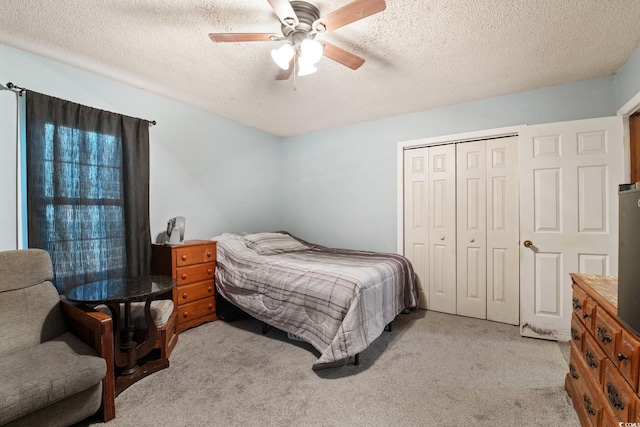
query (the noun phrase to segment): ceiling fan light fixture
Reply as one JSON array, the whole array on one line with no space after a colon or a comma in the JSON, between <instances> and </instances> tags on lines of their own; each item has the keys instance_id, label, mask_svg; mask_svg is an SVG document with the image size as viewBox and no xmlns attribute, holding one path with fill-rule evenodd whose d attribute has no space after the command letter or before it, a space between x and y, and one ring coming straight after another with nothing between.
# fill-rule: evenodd
<instances>
[{"instance_id":1,"label":"ceiling fan light fixture","mask_svg":"<svg viewBox=\"0 0 640 427\"><path fill-rule=\"evenodd\" d=\"M310 64L314 64L318 62L321 58L323 54L323 45L316 40L312 39L306 39L301 42L300 48L301 50L301 55L304 59L304 61L308 61Z\"/></svg>"},{"instance_id":2,"label":"ceiling fan light fixture","mask_svg":"<svg viewBox=\"0 0 640 427\"><path fill-rule=\"evenodd\" d=\"M312 74L316 72L317 70L313 63L312 63L307 60L305 60L303 56L299 56L301 57L298 57L298 70L297 75L300 76L304 76Z\"/></svg>"},{"instance_id":3,"label":"ceiling fan light fixture","mask_svg":"<svg viewBox=\"0 0 640 427\"><path fill-rule=\"evenodd\" d=\"M281 69L286 70L289 68L289 64L295 53L294 49L292 45L288 43L286 43L279 48L271 50L271 55L274 61Z\"/></svg>"}]
</instances>

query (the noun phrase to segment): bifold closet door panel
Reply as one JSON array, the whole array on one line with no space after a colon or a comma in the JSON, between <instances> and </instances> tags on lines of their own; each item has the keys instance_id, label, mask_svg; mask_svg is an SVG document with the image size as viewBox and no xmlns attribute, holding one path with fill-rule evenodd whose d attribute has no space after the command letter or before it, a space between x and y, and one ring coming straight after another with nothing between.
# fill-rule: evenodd
<instances>
[{"instance_id":1,"label":"bifold closet door panel","mask_svg":"<svg viewBox=\"0 0 640 427\"><path fill-rule=\"evenodd\" d=\"M487 272L487 319L515 325L519 324L519 243L518 154L518 137L514 137L486 140L487 166L487 228L486 264Z\"/></svg>"},{"instance_id":2,"label":"bifold closet door panel","mask_svg":"<svg viewBox=\"0 0 640 427\"><path fill-rule=\"evenodd\" d=\"M419 297L419 308L430 309L428 296L429 284L429 218L428 214L429 209L428 174L428 147L404 150L404 254L412 263L418 281Z\"/></svg>"},{"instance_id":3,"label":"bifold closet door panel","mask_svg":"<svg viewBox=\"0 0 640 427\"><path fill-rule=\"evenodd\" d=\"M435 311L456 314L456 183L456 162L455 145L429 146L428 155L429 224L429 308Z\"/></svg>"},{"instance_id":4,"label":"bifold closet door panel","mask_svg":"<svg viewBox=\"0 0 640 427\"><path fill-rule=\"evenodd\" d=\"M457 144L457 193L457 314L484 319L486 318L487 284L486 277L487 241L486 236L487 184L486 175L487 167L486 140Z\"/></svg>"}]
</instances>

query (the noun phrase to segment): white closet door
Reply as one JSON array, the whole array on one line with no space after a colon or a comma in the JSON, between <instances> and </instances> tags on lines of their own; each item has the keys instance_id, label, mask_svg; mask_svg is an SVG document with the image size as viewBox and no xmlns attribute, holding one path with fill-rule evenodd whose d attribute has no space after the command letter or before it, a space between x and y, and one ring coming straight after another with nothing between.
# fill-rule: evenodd
<instances>
[{"instance_id":1,"label":"white closet door","mask_svg":"<svg viewBox=\"0 0 640 427\"><path fill-rule=\"evenodd\" d=\"M428 186L430 194L429 201L429 305L429 309L436 311L454 314L456 313L456 204L455 145L447 145L428 147Z\"/></svg>"},{"instance_id":2,"label":"white closet door","mask_svg":"<svg viewBox=\"0 0 640 427\"><path fill-rule=\"evenodd\" d=\"M417 277L419 293L419 308L429 309L429 301L427 297L429 286L428 276L429 266L429 227L428 214L429 210L428 191L428 148L424 147L404 151L404 255L411 261Z\"/></svg>"},{"instance_id":3,"label":"white closet door","mask_svg":"<svg viewBox=\"0 0 640 427\"><path fill-rule=\"evenodd\" d=\"M487 206L486 199L487 195L486 186L486 141L465 142L457 145L457 281L457 314L484 319L486 318L486 299L487 277L486 260L487 256L486 245L486 212Z\"/></svg>"},{"instance_id":4,"label":"white closet door","mask_svg":"<svg viewBox=\"0 0 640 427\"><path fill-rule=\"evenodd\" d=\"M521 335L551 339L568 340L572 313L570 272L617 275L618 208L617 186L624 181L624 160L621 116L524 127L520 137L520 237L527 247L520 245Z\"/></svg>"},{"instance_id":5,"label":"white closet door","mask_svg":"<svg viewBox=\"0 0 640 427\"><path fill-rule=\"evenodd\" d=\"M487 319L515 325L519 324L520 295L519 290L519 209L518 186L518 137L499 138L486 141L487 165L486 175L487 185L486 270L487 276Z\"/></svg>"}]
</instances>

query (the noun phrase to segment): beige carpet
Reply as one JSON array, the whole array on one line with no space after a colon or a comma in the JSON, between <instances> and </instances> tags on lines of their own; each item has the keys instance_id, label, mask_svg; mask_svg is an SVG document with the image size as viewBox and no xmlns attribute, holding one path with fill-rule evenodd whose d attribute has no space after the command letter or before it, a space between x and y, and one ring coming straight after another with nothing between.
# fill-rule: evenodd
<instances>
[{"instance_id":1,"label":"beige carpet","mask_svg":"<svg viewBox=\"0 0 640 427\"><path fill-rule=\"evenodd\" d=\"M261 324L253 319L231 323L214 322L183 332L170 360L171 366L136 383L116 398L116 417L108 426L436 426L580 426L579 421L563 386L564 378L568 370L562 344L519 337L518 327L485 321L420 310L407 315L401 315L394 321L392 332L384 332L360 357L360 364L315 371L310 368L318 355L308 344L289 340L283 332L273 329L266 335L261 334ZM80 425L100 425L94 418Z\"/></svg>"}]
</instances>

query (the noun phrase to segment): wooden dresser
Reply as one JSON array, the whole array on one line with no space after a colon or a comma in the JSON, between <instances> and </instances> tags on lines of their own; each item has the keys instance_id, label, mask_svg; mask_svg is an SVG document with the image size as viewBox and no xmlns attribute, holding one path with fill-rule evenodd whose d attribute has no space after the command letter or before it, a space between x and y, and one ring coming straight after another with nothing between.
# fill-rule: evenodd
<instances>
[{"instance_id":1,"label":"wooden dresser","mask_svg":"<svg viewBox=\"0 0 640 427\"><path fill-rule=\"evenodd\" d=\"M640 399L638 395L640 352L640 338L617 320L617 281L614 277L571 273L573 291L572 303L573 307L569 369L565 382L566 389L571 398L583 426L619 426L620 422L640 423Z\"/></svg>"},{"instance_id":2,"label":"wooden dresser","mask_svg":"<svg viewBox=\"0 0 640 427\"><path fill-rule=\"evenodd\" d=\"M179 245L152 244L153 269L156 274L168 275L176 278L177 283L172 292L174 304L178 313L176 332L180 333L186 329L199 325L204 322L217 320L215 299L214 278L216 263L216 241L192 240Z\"/></svg>"}]
</instances>

